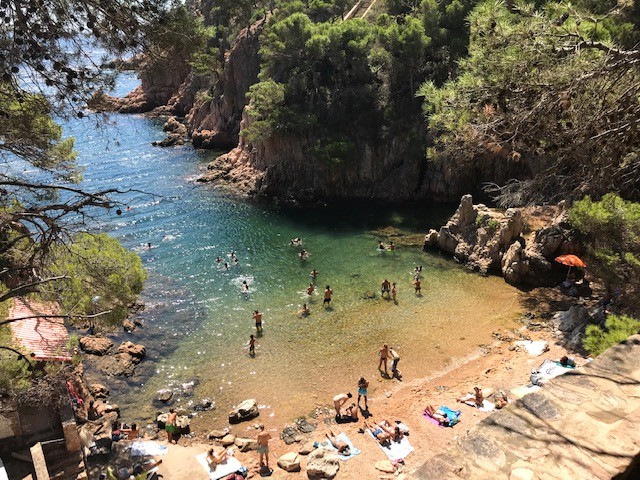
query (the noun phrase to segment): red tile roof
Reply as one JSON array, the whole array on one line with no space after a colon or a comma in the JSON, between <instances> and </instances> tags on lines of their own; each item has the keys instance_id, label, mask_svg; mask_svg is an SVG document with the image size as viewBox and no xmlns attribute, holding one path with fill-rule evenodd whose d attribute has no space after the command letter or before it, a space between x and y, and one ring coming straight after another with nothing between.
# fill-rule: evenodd
<instances>
[{"instance_id":1,"label":"red tile roof","mask_svg":"<svg viewBox=\"0 0 640 480\"><path fill-rule=\"evenodd\" d=\"M36 317L13 322L9 324L15 339L30 353L34 353L37 360L49 360L68 361L72 360L68 347L69 334L62 318L43 318L36 315L54 315L59 313L58 307L54 304L44 304L15 297L13 306L9 311L9 319L32 316Z\"/></svg>"}]
</instances>

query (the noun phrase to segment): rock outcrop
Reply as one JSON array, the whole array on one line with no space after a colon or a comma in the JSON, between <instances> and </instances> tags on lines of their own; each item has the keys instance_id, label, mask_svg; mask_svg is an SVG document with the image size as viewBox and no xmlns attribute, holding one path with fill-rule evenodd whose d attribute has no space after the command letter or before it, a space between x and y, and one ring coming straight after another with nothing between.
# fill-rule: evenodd
<instances>
[{"instance_id":1,"label":"rock outcrop","mask_svg":"<svg viewBox=\"0 0 640 480\"><path fill-rule=\"evenodd\" d=\"M134 374L136 365L138 365L146 355L146 348L142 345L126 341L121 344L113 355L106 355L100 358L95 361L96 368L103 373L110 376L124 376L129 377Z\"/></svg>"},{"instance_id":2,"label":"rock outcrop","mask_svg":"<svg viewBox=\"0 0 640 480\"><path fill-rule=\"evenodd\" d=\"M167 58L158 63L158 59L143 58L140 62L138 69L141 83L137 88L122 98L113 97L102 92L95 95L89 103L89 107L95 110L112 111L123 113L142 113L149 112L158 107L177 115L185 115L186 113L183 109L193 103L194 91L189 99L183 99L187 96L187 91L191 92L194 88L190 86L190 66L186 59L176 58Z\"/></svg>"},{"instance_id":3,"label":"rock outcrop","mask_svg":"<svg viewBox=\"0 0 640 480\"><path fill-rule=\"evenodd\" d=\"M570 239L572 235L570 226L567 221L566 213L562 213L551 222L551 224L536 231L530 240L526 242L519 242L512 244L502 257L501 269L506 281L515 285L546 286L552 286L557 284L561 281L564 270L553 260L556 256L567 253L574 253L574 247Z\"/></svg>"},{"instance_id":4,"label":"rock outcrop","mask_svg":"<svg viewBox=\"0 0 640 480\"><path fill-rule=\"evenodd\" d=\"M592 362L571 372L551 380L538 392L529 394L487 417L471 429L452 446L449 452L434 457L413 473L413 478L440 480L468 479L483 480L511 480L519 478L549 479L564 478L587 480L599 480L615 478L638 478L637 454L640 447L640 431L637 427L640 409L640 335L635 335L599 356Z\"/></svg>"},{"instance_id":5,"label":"rock outcrop","mask_svg":"<svg viewBox=\"0 0 640 480\"><path fill-rule=\"evenodd\" d=\"M79 345L83 352L90 354L103 356L107 354L109 350L113 347L113 341L107 338L102 337L90 336L86 336L79 339Z\"/></svg>"},{"instance_id":6,"label":"rock outcrop","mask_svg":"<svg viewBox=\"0 0 640 480\"><path fill-rule=\"evenodd\" d=\"M163 127L163 131L167 132L167 137L160 141L156 141L152 142L152 145L162 147L177 146L185 144L188 138L187 128L176 116L170 116L167 120Z\"/></svg>"},{"instance_id":7,"label":"rock outcrop","mask_svg":"<svg viewBox=\"0 0 640 480\"><path fill-rule=\"evenodd\" d=\"M490 273L502 274L507 282L514 285L541 286L554 286L561 282L567 269L553 260L560 254L575 253L574 234L567 220L566 213L559 207L535 207L531 209L512 208L503 212L481 204L473 205L471 194L463 196L456 212L446 224L438 230L431 229L425 236L424 248L434 248L450 254L471 269L485 274ZM529 234L524 234L533 227L538 229Z\"/></svg>"},{"instance_id":8,"label":"rock outcrop","mask_svg":"<svg viewBox=\"0 0 640 480\"><path fill-rule=\"evenodd\" d=\"M427 235L426 244L451 254L458 260L464 263L470 268L485 274L492 272L499 272L503 256L513 242L521 236L525 225L520 210L516 209L509 209L503 213L491 209L481 204L474 206L471 195L464 195L456 212L445 226L441 227L439 231L431 230Z\"/></svg>"}]
</instances>

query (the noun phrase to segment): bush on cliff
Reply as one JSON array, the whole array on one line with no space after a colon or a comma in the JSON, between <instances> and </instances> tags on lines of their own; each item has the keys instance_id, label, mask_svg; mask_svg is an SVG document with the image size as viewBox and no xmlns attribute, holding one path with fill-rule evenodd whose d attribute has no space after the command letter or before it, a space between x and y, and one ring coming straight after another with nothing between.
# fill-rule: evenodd
<instances>
[{"instance_id":1,"label":"bush on cliff","mask_svg":"<svg viewBox=\"0 0 640 480\"><path fill-rule=\"evenodd\" d=\"M580 232L588 249L589 271L604 281L610 292L620 291L624 298L624 302L637 307L640 303L640 203L627 201L610 192L599 201L594 201L588 197L576 202L568 212L570 224Z\"/></svg>"},{"instance_id":2,"label":"bush on cliff","mask_svg":"<svg viewBox=\"0 0 640 480\"><path fill-rule=\"evenodd\" d=\"M606 320L604 329L598 325L589 325L586 329L586 335L583 341L583 346L591 355L599 355L609 348L623 341L632 335L637 334L640 329L640 322L634 318L624 315L609 315Z\"/></svg>"},{"instance_id":3,"label":"bush on cliff","mask_svg":"<svg viewBox=\"0 0 640 480\"><path fill-rule=\"evenodd\" d=\"M65 312L70 315L89 315L103 311L111 312L95 320L115 324L120 323L126 318L129 308L143 288L146 274L139 256L125 249L117 239L112 238L105 234L93 234L83 233L76 236L73 242L69 246L57 245L52 249L47 273L52 276L65 275L65 279L43 286L41 296L59 302Z\"/></svg>"}]
</instances>

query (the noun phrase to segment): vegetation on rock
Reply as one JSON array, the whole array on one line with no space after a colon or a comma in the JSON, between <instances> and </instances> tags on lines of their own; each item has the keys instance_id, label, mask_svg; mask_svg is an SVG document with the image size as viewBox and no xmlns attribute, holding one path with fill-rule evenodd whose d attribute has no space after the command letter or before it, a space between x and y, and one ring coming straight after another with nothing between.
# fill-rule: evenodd
<instances>
[{"instance_id":1,"label":"vegetation on rock","mask_svg":"<svg viewBox=\"0 0 640 480\"><path fill-rule=\"evenodd\" d=\"M625 340L630 336L638 333L640 329L640 322L634 318L624 315L609 315L606 320L604 328L598 325L591 325L587 326L585 338L583 340L583 346L587 351L593 355L599 355L609 348Z\"/></svg>"},{"instance_id":2,"label":"vegetation on rock","mask_svg":"<svg viewBox=\"0 0 640 480\"><path fill-rule=\"evenodd\" d=\"M588 247L589 271L596 276L604 280L611 293L618 291L618 296L624 295L629 306L640 307L640 203L626 201L617 195L612 193L605 195L599 202L587 197L575 203L569 211L569 221L582 235L582 242Z\"/></svg>"}]
</instances>

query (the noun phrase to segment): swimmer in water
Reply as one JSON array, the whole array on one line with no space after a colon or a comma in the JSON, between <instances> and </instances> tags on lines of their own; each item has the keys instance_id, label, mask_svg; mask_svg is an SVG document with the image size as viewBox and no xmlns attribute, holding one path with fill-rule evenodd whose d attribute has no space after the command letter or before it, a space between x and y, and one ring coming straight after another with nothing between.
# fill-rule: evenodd
<instances>
[{"instance_id":1,"label":"swimmer in water","mask_svg":"<svg viewBox=\"0 0 640 480\"><path fill-rule=\"evenodd\" d=\"M291 239L291 246L298 246L302 245L302 241L300 237L296 237L296 238Z\"/></svg>"},{"instance_id":2,"label":"swimmer in water","mask_svg":"<svg viewBox=\"0 0 640 480\"><path fill-rule=\"evenodd\" d=\"M298 255L301 260L305 260L308 259L309 255L309 253L304 249L302 249Z\"/></svg>"},{"instance_id":3,"label":"swimmer in water","mask_svg":"<svg viewBox=\"0 0 640 480\"><path fill-rule=\"evenodd\" d=\"M298 313L302 316L308 316L310 313L310 311L305 302L302 307Z\"/></svg>"},{"instance_id":4,"label":"swimmer in water","mask_svg":"<svg viewBox=\"0 0 640 480\"><path fill-rule=\"evenodd\" d=\"M238 258L236 256L233 260L235 266L238 266L239 264Z\"/></svg>"},{"instance_id":5,"label":"swimmer in water","mask_svg":"<svg viewBox=\"0 0 640 480\"><path fill-rule=\"evenodd\" d=\"M233 250L230 254L230 258L232 259L236 258L235 250L234 252Z\"/></svg>"},{"instance_id":6,"label":"swimmer in water","mask_svg":"<svg viewBox=\"0 0 640 480\"><path fill-rule=\"evenodd\" d=\"M230 267L229 263L227 262L226 263L225 261L224 266L227 271Z\"/></svg>"},{"instance_id":7,"label":"swimmer in water","mask_svg":"<svg viewBox=\"0 0 640 480\"><path fill-rule=\"evenodd\" d=\"M216 261L216 263L220 264L222 261L221 257L219 256L217 256Z\"/></svg>"},{"instance_id":8,"label":"swimmer in water","mask_svg":"<svg viewBox=\"0 0 640 480\"><path fill-rule=\"evenodd\" d=\"M249 287L245 279L242 283L242 293L244 294L248 294L249 292Z\"/></svg>"},{"instance_id":9,"label":"swimmer in water","mask_svg":"<svg viewBox=\"0 0 640 480\"><path fill-rule=\"evenodd\" d=\"M306 290L307 295L311 295L314 292L315 288L315 287L313 283L310 283L308 288Z\"/></svg>"},{"instance_id":10,"label":"swimmer in water","mask_svg":"<svg viewBox=\"0 0 640 480\"><path fill-rule=\"evenodd\" d=\"M380 251L384 251L386 248L383 242L381 241L379 241L378 250Z\"/></svg>"},{"instance_id":11,"label":"swimmer in water","mask_svg":"<svg viewBox=\"0 0 640 480\"><path fill-rule=\"evenodd\" d=\"M319 272L314 268L310 273L310 277L313 283L314 281L315 283L316 277L317 277Z\"/></svg>"},{"instance_id":12,"label":"swimmer in water","mask_svg":"<svg viewBox=\"0 0 640 480\"><path fill-rule=\"evenodd\" d=\"M391 251L395 251L395 245L393 241L391 241L388 248Z\"/></svg>"},{"instance_id":13,"label":"swimmer in water","mask_svg":"<svg viewBox=\"0 0 640 480\"><path fill-rule=\"evenodd\" d=\"M149 241L149 243L147 243L147 248L148 250L152 249L152 245Z\"/></svg>"}]
</instances>

